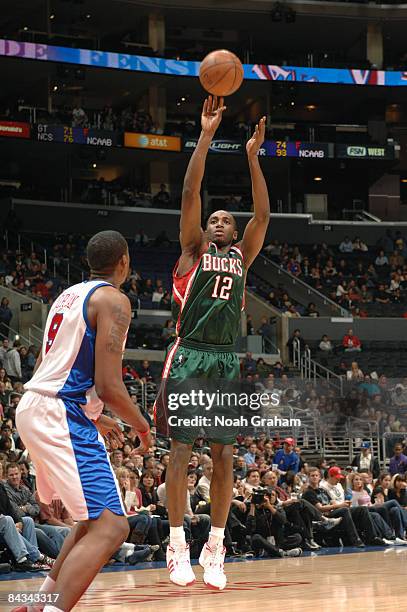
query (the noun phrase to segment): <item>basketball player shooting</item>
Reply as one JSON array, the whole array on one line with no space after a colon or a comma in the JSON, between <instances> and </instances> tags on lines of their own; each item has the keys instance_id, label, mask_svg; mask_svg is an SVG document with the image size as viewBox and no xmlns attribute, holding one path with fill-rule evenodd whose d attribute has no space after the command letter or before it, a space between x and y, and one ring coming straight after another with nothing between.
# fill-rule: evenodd
<instances>
[{"instance_id":1,"label":"basketball player shooting","mask_svg":"<svg viewBox=\"0 0 407 612\"><path fill-rule=\"evenodd\" d=\"M220 378L231 380L239 378L239 361L234 349L239 329L244 299L245 281L247 270L261 249L269 222L270 210L267 186L259 162L258 153L265 137L265 116L261 119L246 147L251 177L254 213L245 230L242 240L234 245L238 237L235 218L228 212L219 209L209 217L205 230L201 226L201 204L200 191L208 151L225 109L223 99L209 96L204 103L201 121L202 129L200 137L187 169L183 189L180 226L180 238L182 253L173 273L173 304L178 312L177 338L169 350L163 373L162 389L166 388L166 380L171 383L188 379L202 379L202 389L206 380ZM224 570L225 549L223 544L225 527L232 497L233 479L233 445L236 435L219 428L208 438L213 462L213 472L210 491L212 527L209 540L203 548L199 561L204 569L204 583L213 588L222 589L227 585ZM170 460L166 476L166 487L170 525L170 543L167 549L167 563L172 583L182 586L192 584L196 579L190 563L189 548L185 540L183 521L187 488L187 468L194 441L199 434L198 430L167 426L167 432L172 438ZM166 408L164 394L160 392L156 401L156 419L158 427L162 432L161 422L165 422Z\"/></svg>"},{"instance_id":2,"label":"basketball player shooting","mask_svg":"<svg viewBox=\"0 0 407 612\"><path fill-rule=\"evenodd\" d=\"M90 280L71 287L62 293L51 307L46 325L43 345L33 377L25 386L26 391L17 409L16 424L36 469L37 488L41 500L48 505L54 496L59 497L77 523L66 539L58 557L40 590L45 593L58 594L54 605L45 605L44 612L67 612L73 608L99 571L126 539L129 529L125 510L102 436L111 436L123 442L123 435L115 420L102 414L104 404L137 431L141 442L137 450L141 454L147 452L152 442L148 424L130 398L122 379L122 357L131 315L129 299L118 290L128 277L129 257L127 242L119 232L106 231L92 236L87 247L87 257L91 272ZM14 610L27 612L26 606ZM34 607L29 612L43 609Z\"/></svg>"}]
</instances>

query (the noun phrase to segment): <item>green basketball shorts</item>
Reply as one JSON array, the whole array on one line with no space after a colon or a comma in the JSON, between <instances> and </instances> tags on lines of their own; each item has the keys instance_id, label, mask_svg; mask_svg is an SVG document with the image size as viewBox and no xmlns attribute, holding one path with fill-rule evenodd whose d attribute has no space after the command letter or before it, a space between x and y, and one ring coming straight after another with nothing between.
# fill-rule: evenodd
<instances>
[{"instance_id":1,"label":"green basketball shorts","mask_svg":"<svg viewBox=\"0 0 407 612\"><path fill-rule=\"evenodd\" d=\"M239 415L239 408L231 402L223 402L225 385L230 389L234 381L239 378L240 366L238 357L230 345L206 345L178 338L169 348L163 370L161 385L154 406L154 415L158 433L172 438L182 443L191 444L199 437L203 437L209 442L227 445L235 443L239 428L235 421Z\"/></svg>"}]
</instances>

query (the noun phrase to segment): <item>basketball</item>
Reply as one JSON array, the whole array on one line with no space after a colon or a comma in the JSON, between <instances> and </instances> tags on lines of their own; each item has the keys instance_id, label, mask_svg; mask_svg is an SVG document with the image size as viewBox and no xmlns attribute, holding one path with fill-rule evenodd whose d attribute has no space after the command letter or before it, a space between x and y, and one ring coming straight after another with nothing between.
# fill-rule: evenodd
<instances>
[{"instance_id":1,"label":"basketball","mask_svg":"<svg viewBox=\"0 0 407 612\"><path fill-rule=\"evenodd\" d=\"M214 95L219 96L227 96L232 94L237 91L243 82L244 74L242 63L235 54L227 50L215 50L207 55L202 62L200 66L199 77L201 83L205 90Z\"/></svg>"}]
</instances>

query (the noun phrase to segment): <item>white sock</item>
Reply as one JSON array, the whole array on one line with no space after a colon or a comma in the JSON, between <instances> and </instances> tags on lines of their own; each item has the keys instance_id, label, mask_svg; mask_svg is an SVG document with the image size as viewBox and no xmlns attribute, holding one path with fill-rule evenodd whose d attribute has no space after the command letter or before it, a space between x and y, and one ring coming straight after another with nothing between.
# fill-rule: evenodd
<instances>
[{"instance_id":1,"label":"white sock","mask_svg":"<svg viewBox=\"0 0 407 612\"><path fill-rule=\"evenodd\" d=\"M125 558L128 559L126 558L130 556L134 553L135 547L135 545L134 544L130 544L131 548L128 548L125 554Z\"/></svg>"},{"instance_id":2,"label":"white sock","mask_svg":"<svg viewBox=\"0 0 407 612\"><path fill-rule=\"evenodd\" d=\"M225 529L223 528L213 527L212 525L211 529L208 542L210 546L216 545L223 542Z\"/></svg>"},{"instance_id":3,"label":"white sock","mask_svg":"<svg viewBox=\"0 0 407 612\"><path fill-rule=\"evenodd\" d=\"M175 527L170 526L170 545L186 545L185 534L183 526Z\"/></svg>"},{"instance_id":4,"label":"white sock","mask_svg":"<svg viewBox=\"0 0 407 612\"><path fill-rule=\"evenodd\" d=\"M64 612L64 611L56 607L49 605L48 605L44 607L43 612Z\"/></svg>"},{"instance_id":5,"label":"white sock","mask_svg":"<svg viewBox=\"0 0 407 612\"><path fill-rule=\"evenodd\" d=\"M47 576L44 581L39 590L39 592L51 593L53 592L55 587L56 581L54 580L49 576Z\"/></svg>"}]
</instances>

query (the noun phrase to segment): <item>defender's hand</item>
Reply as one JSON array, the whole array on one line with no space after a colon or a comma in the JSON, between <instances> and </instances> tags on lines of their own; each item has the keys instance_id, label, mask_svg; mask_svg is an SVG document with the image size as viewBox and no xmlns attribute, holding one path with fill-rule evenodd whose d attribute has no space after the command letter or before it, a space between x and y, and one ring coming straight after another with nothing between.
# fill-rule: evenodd
<instances>
[{"instance_id":1,"label":"defender's hand","mask_svg":"<svg viewBox=\"0 0 407 612\"><path fill-rule=\"evenodd\" d=\"M152 439L150 430L148 433L142 436L138 433L138 437L140 438L140 445L133 450L130 454L130 456L140 455L144 455L148 453L152 444Z\"/></svg>"},{"instance_id":2,"label":"defender's hand","mask_svg":"<svg viewBox=\"0 0 407 612\"><path fill-rule=\"evenodd\" d=\"M212 97L211 94L204 102L203 109L201 117L201 124L203 132L211 136L214 135L222 119L223 111L227 109L224 105L224 100L222 96L219 100L216 96Z\"/></svg>"},{"instance_id":3,"label":"defender's hand","mask_svg":"<svg viewBox=\"0 0 407 612\"><path fill-rule=\"evenodd\" d=\"M260 120L255 129L254 133L246 145L246 149L248 157L252 158L257 156L261 146L263 144L265 137L265 132L266 118L264 115Z\"/></svg>"},{"instance_id":4,"label":"defender's hand","mask_svg":"<svg viewBox=\"0 0 407 612\"><path fill-rule=\"evenodd\" d=\"M118 423L114 419L103 414L102 413L96 422L95 425L101 435L109 440L115 439L120 447L123 446L124 440L124 436L122 431Z\"/></svg>"}]
</instances>

